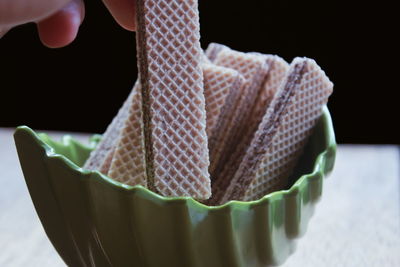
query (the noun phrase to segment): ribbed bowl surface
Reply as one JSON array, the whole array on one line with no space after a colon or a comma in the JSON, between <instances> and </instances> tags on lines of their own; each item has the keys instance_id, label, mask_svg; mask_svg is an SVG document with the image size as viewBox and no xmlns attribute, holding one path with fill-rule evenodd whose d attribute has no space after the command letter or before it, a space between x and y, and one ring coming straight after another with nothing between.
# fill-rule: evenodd
<instances>
[{"instance_id":1,"label":"ribbed bowl surface","mask_svg":"<svg viewBox=\"0 0 400 267\"><path fill-rule=\"evenodd\" d=\"M334 133L328 109L326 107L291 178L292 186L286 190L274 192L256 201L247 202L233 201L214 207L206 206L189 197L163 197L139 186L131 187L114 181L98 172L92 172L80 168L99 140L99 136L92 137L90 146L83 145L66 135L61 142L54 141L45 134L37 134L26 126L18 127L14 136L20 161L28 188L38 215L49 238L59 254L68 266L122 266L159 267L246 267L276 265L282 263L294 250L296 239L303 234L313 213L315 204L321 196L323 179L333 168L336 149Z\"/></svg>"}]
</instances>

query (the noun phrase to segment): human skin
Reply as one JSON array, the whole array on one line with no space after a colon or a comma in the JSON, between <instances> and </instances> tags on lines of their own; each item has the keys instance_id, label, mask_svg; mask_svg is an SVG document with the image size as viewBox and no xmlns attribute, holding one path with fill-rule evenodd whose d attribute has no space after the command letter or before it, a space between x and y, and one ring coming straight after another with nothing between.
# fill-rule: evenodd
<instances>
[{"instance_id":1,"label":"human skin","mask_svg":"<svg viewBox=\"0 0 400 267\"><path fill-rule=\"evenodd\" d=\"M49 47L54 48L62 47L67 45L73 41L78 33L79 28L85 16L85 9L83 0L0 0L0 38L11 29L19 25L32 22L37 24L38 32L41 40L43 44ZM123 28L131 31L135 31L135 20L136 0L102 0L114 18Z\"/></svg>"}]
</instances>

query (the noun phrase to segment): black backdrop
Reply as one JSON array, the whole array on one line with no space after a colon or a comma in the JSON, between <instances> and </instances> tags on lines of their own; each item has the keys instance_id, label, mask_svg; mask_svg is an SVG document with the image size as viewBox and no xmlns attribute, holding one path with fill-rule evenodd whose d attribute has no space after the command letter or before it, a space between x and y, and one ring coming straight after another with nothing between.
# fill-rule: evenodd
<instances>
[{"instance_id":1,"label":"black backdrop","mask_svg":"<svg viewBox=\"0 0 400 267\"><path fill-rule=\"evenodd\" d=\"M200 0L202 46L206 47L211 42L219 42L238 50L277 54L289 61L296 56L314 57L335 84L335 90L329 105L334 121L338 141L342 143L399 143L399 130L392 126L398 124L397 100L394 96L395 87L388 82L387 66L378 63L385 52L373 45L380 43L376 39L386 35L380 29L372 31L374 25L359 7L341 6L333 1L236 1L222 0L214 1ZM0 100L0 127L12 127L24 124L36 129L44 129L102 133L129 92L137 76L135 42L135 35L118 27L100 1L86 1L86 17L76 41L68 47L60 49L48 49L41 45L34 24L24 25L13 30L0 40ZM384 118L391 118L390 123Z\"/></svg>"}]
</instances>

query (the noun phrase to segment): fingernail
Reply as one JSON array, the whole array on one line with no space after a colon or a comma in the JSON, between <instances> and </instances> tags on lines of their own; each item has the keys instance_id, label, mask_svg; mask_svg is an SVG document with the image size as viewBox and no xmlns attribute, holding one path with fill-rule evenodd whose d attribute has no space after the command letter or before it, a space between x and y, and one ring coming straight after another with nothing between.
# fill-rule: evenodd
<instances>
[{"instance_id":1,"label":"fingernail","mask_svg":"<svg viewBox=\"0 0 400 267\"><path fill-rule=\"evenodd\" d=\"M74 15L73 18L80 21L79 22L77 21L74 22L80 25L82 22L84 18L85 10L84 4L82 0L73 0L67 4L62 10L66 12L68 12Z\"/></svg>"}]
</instances>

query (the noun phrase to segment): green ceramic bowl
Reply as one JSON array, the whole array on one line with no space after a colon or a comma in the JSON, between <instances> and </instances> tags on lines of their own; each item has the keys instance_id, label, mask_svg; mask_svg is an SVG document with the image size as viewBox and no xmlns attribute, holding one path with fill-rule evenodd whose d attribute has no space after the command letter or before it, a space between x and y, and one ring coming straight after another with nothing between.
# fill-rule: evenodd
<instances>
[{"instance_id":1,"label":"green ceramic bowl","mask_svg":"<svg viewBox=\"0 0 400 267\"><path fill-rule=\"evenodd\" d=\"M326 107L292 177L293 184L289 189L272 193L256 201L247 202L233 201L217 207L206 206L189 197L163 197L139 186L131 187L114 181L98 172L88 171L80 168L99 139L99 136L92 137L90 146L84 146L67 135L59 144L43 134L39 135L27 127L18 127L15 133L15 140L21 165L29 191L39 217L50 240L67 265L72 266L86 266L195 267L249 267L281 264L294 250L295 240L305 232L316 202L321 197L323 177L333 169L336 146L330 115Z\"/></svg>"}]
</instances>

